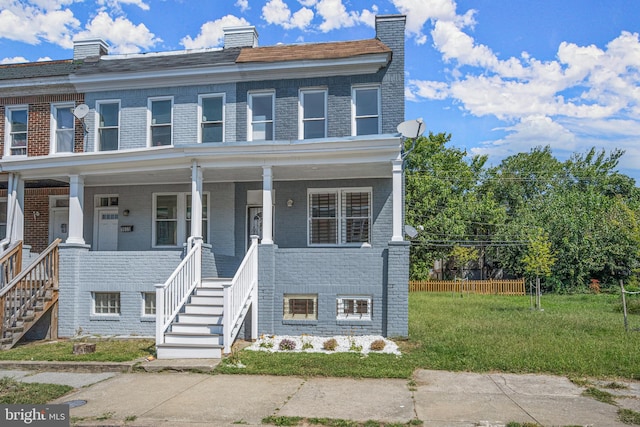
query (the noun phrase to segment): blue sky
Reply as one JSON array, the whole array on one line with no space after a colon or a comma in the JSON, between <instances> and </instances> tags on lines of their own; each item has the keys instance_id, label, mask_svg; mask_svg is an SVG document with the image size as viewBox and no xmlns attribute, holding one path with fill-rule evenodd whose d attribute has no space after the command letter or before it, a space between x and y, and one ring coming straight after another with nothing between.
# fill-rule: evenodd
<instances>
[{"instance_id":1,"label":"blue sky","mask_svg":"<svg viewBox=\"0 0 640 427\"><path fill-rule=\"evenodd\" d=\"M564 159L573 152L584 152L593 146L607 150L618 148L627 151L620 164L621 170L640 181L640 1L628 0L225 0L0 0L0 63L6 63L71 58L73 38L101 37L107 41L113 53L131 53L221 46L223 27L246 24L256 26L263 46L279 43L297 43L372 38L375 14L407 14L406 70L407 88L406 119L423 117L429 131L452 133L454 146L464 148L471 154L487 154L492 165L511 154L528 151L537 145L550 145L558 158Z\"/></svg>"}]
</instances>

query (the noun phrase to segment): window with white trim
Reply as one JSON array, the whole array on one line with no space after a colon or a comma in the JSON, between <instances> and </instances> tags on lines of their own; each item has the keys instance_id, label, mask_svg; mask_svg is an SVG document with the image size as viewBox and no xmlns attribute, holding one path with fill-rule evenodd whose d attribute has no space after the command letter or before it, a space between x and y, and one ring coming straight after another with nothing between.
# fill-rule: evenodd
<instances>
[{"instance_id":1,"label":"window with white trim","mask_svg":"<svg viewBox=\"0 0 640 427\"><path fill-rule=\"evenodd\" d=\"M381 133L380 106L380 90L379 86L366 86L362 87L354 87L352 90L352 115L353 119L352 126L352 136L362 135L377 134Z\"/></svg>"},{"instance_id":2,"label":"window with white trim","mask_svg":"<svg viewBox=\"0 0 640 427\"><path fill-rule=\"evenodd\" d=\"M97 151L111 151L119 149L119 125L120 105L120 101L100 101L96 103L96 108L98 124L96 135L97 135L96 148Z\"/></svg>"},{"instance_id":3,"label":"window with white trim","mask_svg":"<svg viewBox=\"0 0 640 427\"><path fill-rule=\"evenodd\" d=\"M200 124L200 142L204 143L217 142L224 142L224 120L225 98L223 93L219 95L199 95L199 108L200 112L199 116Z\"/></svg>"},{"instance_id":4,"label":"window with white trim","mask_svg":"<svg viewBox=\"0 0 640 427\"><path fill-rule=\"evenodd\" d=\"M93 309L94 314L99 315L115 315L120 314L121 310L120 299L120 292L94 292L93 295L94 311Z\"/></svg>"},{"instance_id":5,"label":"window with white trim","mask_svg":"<svg viewBox=\"0 0 640 427\"><path fill-rule=\"evenodd\" d=\"M275 92L260 92L258 93L249 93L248 98L248 134L247 138L249 141L274 140L274 112Z\"/></svg>"},{"instance_id":6,"label":"window with white trim","mask_svg":"<svg viewBox=\"0 0 640 427\"><path fill-rule=\"evenodd\" d=\"M73 114L75 103L67 104L51 104L51 151L54 153L72 153L74 150L75 134L75 118Z\"/></svg>"},{"instance_id":7,"label":"window with white trim","mask_svg":"<svg viewBox=\"0 0 640 427\"><path fill-rule=\"evenodd\" d=\"M149 112L149 147L172 145L172 120L173 98L150 98L148 106Z\"/></svg>"},{"instance_id":8,"label":"window with white trim","mask_svg":"<svg viewBox=\"0 0 640 427\"><path fill-rule=\"evenodd\" d=\"M283 313L283 318L286 320L317 320L317 294L308 294L294 295L284 294Z\"/></svg>"},{"instance_id":9,"label":"window with white trim","mask_svg":"<svg viewBox=\"0 0 640 427\"><path fill-rule=\"evenodd\" d=\"M349 245L358 246L371 242L370 232L372 220L371 213L371 188L353 188L349 189L308 189L308 245Z\"/></svg>"},{"instance_id":10,"label":"window with white trim","mask_svg":"<svg viewBox=\"0 0 640 427\"><path fill-rule=\"evenodd\" d=\"M28 129L28 106L12 106L6 107L5 114L5 141L6 153L7 155L16 156L27 155Z\"/></svg>"},{"instance_id":11,"label":"window with white trim","mask_svg":"<svg viewBox=\"0 0 640 427\"><path fill-rule=\"evenodd\" d=\"M156 312L156 292L142 292L142 316L155 316Z\"/></svg>"},{"instance_id":12,"label":"window with white trim","mask_svg":"<svg viewBox=\"0 0 640 427\"><path fill-rule=\"evenodd\" d=\"M299 110L299 130L299 139L325 138L327 134L327 91L324 89L308 89L300 91Z\"/></svg>"},{"instance_id":13,"label":"window with white trim","mask_svg":"<svg viewBox=\"0 0 640 427\"><path fill-rule=\"evenodd\" d=\"M337 319L342 320L371 320L372 316L372 299L368 296L339 296L337 299Z\"/></svg>"},{"instance_id":14,"label":"window with white trim","mask_svg":"<svg viewBox=\"0 0 640 427\"><path fill-rule=\"evenodd\" d=\"M180 193L157 193L153 194L153 216L152 247L174 247L181 246L191 234L191 193L182 192ZM209 224L208 217L210 194L207 192L202 194L202 226L203 242L207 242L209 233L208 228Z\"/></svg>"}]
</instances>

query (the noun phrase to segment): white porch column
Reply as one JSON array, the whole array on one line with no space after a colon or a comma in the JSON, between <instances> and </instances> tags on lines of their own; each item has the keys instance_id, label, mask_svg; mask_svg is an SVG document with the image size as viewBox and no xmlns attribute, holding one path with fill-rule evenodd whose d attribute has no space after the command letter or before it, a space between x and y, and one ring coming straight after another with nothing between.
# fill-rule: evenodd
<instances>
[{"instance_id":1,"label":"white porch column","mask_svg":"<svg viewBox=\"0 0 640 427\"><path fill-rule=\"evenodd\" d=\"M202 214L203 205L202 201L203 179L203 175L201 167L199 167L196 161L193 161L192 166L192 174L191 205L191 237L198 239L202 239L203 235L202 224L203 212Z\"/></svg>"},{"instance_id":2,"label":"white porch column","mask_svg":"<svg viewBox=\"0 0 640 427\"><path fill-rule=\"evenodd\" d=\"M17 173L13 178L13 189L11 197L11 201L8 197L8 205L11 210L11 202L13 202L13 217L11 237L11 243L20 241L24 239L24 181ZM7 219L9 219L8 215Z\"/></svg>"},{"instance_id":3,"label":"white porch column","mask_svg":"<svg viewBox=\"0 0 640 427\"><path fill-rule=\"evenodd\" d=\"M392 161L393 168L392 169L392 189L393 193L392 198L392 205L393 209L392 222L393 226L392 229L393 235L391 241L403 241L403 202L402 204L403 196L403 159L397 159Z\"/></svg>"},{"instance_id":4,"label":"white porch column","mask_svg":"<svg viewBox=\"0 0 640 427\"><path fill-rule=\"evenodd\" d=\"M68 237L65 243L76 244L80 244L84 245L85 241L83 236L84 212L84 177L77 175L70 175L69 180L70 185L69 192L69 216Z\"/></svg>"},{"instance_id":5,"label":"white porch column","mask_svg":"<svg viewBox=\"0 0 640 427\"><path fill-rule=\"evenodd\" d=\"M272 187L273 185L272 166L263 166L263 223L262 225L263 229L262 244L273 244L273 204Z\"/></svg>"}]
</instances>

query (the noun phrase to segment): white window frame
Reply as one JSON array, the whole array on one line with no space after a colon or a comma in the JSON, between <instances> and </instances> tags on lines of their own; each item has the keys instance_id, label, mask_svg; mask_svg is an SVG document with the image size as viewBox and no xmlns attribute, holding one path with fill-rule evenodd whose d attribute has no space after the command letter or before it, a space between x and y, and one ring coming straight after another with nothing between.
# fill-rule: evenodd
<instances>
[{"instance_id":1,"label":"white window frame","mask_svg":"<svg viewBox=\"0 0 640 427\"><path fill-rule=\"evenodd\" d=\"M5 233L0 233L0 239L4 239L7 235L6 231L8 215L8 198L6 197L0 197L0 205L4 204L4 209L0 210L1 211L3 212L2 217L3 215L5 220L4 222L0 222L0 225L4 225L5 231Z\"/></svg>"},{"instance_id":2,"label":"white window frame","mask_svg":"<svg viewBox=\"0 0 640 427\"><path fill-rule=\"evenodd\" d=\"M141 292L141 317L146 318L155 318L157 308L156 301L155 296L156 298L156 293L154 292ZM147 313L147 296L153 296L153 313Z\"/></svg>"},{"instance_id":3,"label":"white window frame","mask_svg":"<svg viewBox=\"0 0 640 427\"><path fill-rule=\"evenodd\" d=\"M29 120L29 106L26 104L17 105L5 106L5 156L24 157L28 155L29 139L29 132L28 128ZM11 117L14 112L26 110L27 114L27 121L26 140L25 138L26 144L24 148L25 152L24 154L12 154L12 141L13 127L11 121Z\"/></svg>"},{"instance_id":4,"label":"white window frame","mask_svg":"<svg viewBox=\"0 0 640 427\"><path fill-rule=\"evenodd\" d=\"M334 247L338 246L361 247L371 247L373 223L373 194L372 187L347 187L343 188L307 188L307 242L308 246L319 247ZM346 193L369 193L368 236L367 242L349 242L343 241L343 220L347 218L343 213L343 205L342 196ZM336 214L335 218L336 222L337 234L336 243L312 243L311 239L312 221L312 210L310 198L312 194L335 194L337 199Z\"/></svg>"},{"instance_id":5,"label":"white window frame","mask_svg":"<svg viewBox=\"0 0 640 427\"><path fill-rule=\"evenodd\" d=\"M154 148L168 146L173 146L174 114L174 100L173 96L164 96L160 97L152 97L148 98L147 111L147 146L150 148ZM170 144L166 145L154 146L152 139L152 127L156 126L153 122L152 124L153 117L152 116L152 104L159 101L170 101L171 106L170 109L170 115L171 115L169 124L162 124L156 125L159 126L170 126Z\"/></svg>"},{"instance_id":6,"label":"white window frame","mask_svg":"<svg viewBox=\"0 0 640 427\"><path fill-rule=\"evenodd\" d=\"M338 296L336 302L337 316L337 320L361 320L372 321L372 300L371 296ZM357 313L357 301L365 301L367 305L367 309L365 313ZM353 312L345 313L344 308L346 300L353 302Z\"/></svg>"},{"instance_id":7,"label":"white window frame","mask_svg":"<svg viewBox=\"0 0 640 427\"><path fill-rule=\"evenodd\" d=\"M203 140L203 129L204 125L210 123L215 124L220 122L216 121L203 121L203 100L213 98L221 98L222 102L222 117L221 121L222 129L222 140L218 142L225 142L225 135L226 107L226 94L222 93L213 93L211 94L203 94L198 96L198 134L197 139L199 143L205 143Z\"/></svg>"},{"instance_id":8,"label":"white window frame","mask_svg":"<svg viewBox=\"0 0 640 427\"><path fill-rule=\"evenodd\" d=\"M263 96L270 95L272 103L272 120L256 121L255 123L271 123L272 127L272 140L276 140L276 118L275 103L276 95L275 90L269 90L267 91L252 91L248 93L247 102L247 141L253 141L253 127L254 123L253 119L253 98L257 96Z\"/></svg>"},{"instance_id":9,"label":"white window frame","mask_svg":"<svg viewBox=\"0 0 640 427\"><path fill-rule=\"evenodd\" d=\"M376 117L378 121L378 125L377 134L381 134L382 125L381 102L381 89L380 85L358 85L352 87L351 107L352 107L351 115L352 121L352 136L358 136L357 131L357 119L362 118L371 118ZM357 92L360 90L377 90L377 111L377 115L371 116L365 116L359 117L356 115L357 97Z\"/></svg>"},{"instance_id":10,"label":"white window frame","mask_svg":"<svg viewBox=\"0 0 640 427\"><path fill-rule=\"evenodd\" d=\"M121 293L119 292L100 291L96 291L91 293L92 297L92 315L99 316L103 316L116 317L120 316L122 312ZM112 307L108 300L106 306L107 312L99 312L97 309L98 296L104 296L108 298L111 296L117 296L117 303L112 306L118 312L108 312Z\"/></svg>"},{"instance_id":11,"label":"white window frame","mask_svg":"<svg viewBox=\"0 0 640 427\"><path fill-rule=\"evenodd\" d=\"M75 102L67 103L52 103L50 107L51 112L50 121L50 154L61 153L73 153L75 150L75 116L73 116L73 109L75 106ZM69 129L58 129L57 113L59 109L72 109L73 127ZM69 131L72 136L72 140L71 151L58 151L58 131Z\"/></svg>"},{"instance_id":12,"label":"white window frame","mask_svg":"<svg viewBox=\"0 0 640 427\"><path fill-rule=\"evenodd\" d=\"M152 240L151 242L152 248L171 248L182 247L187 240L187 221L186 217L187 211L187 196L192 194L189 192L156 192L152 194ZM176 196L177 206L176 245L156 245L157 200L157 196ZM203 199L206 194L207 205L203 207L210 216L211 208L211 197L210 192L203 192ZM209 236L209 232L211 225L211 218L206 219L207 230L203 230L203 237L205 237L206 241L210 241Z\"/></svg>"},{"instance_id":13,"label":"white window frame","mask_svg":"<svg viewBox=\"0 0 640 427\"><path fill-rule=\"evenodd\" d=\"M283 299L283 320L294 320L317 321L318 319L318 294L284 294ZM312 300L314 307L313 306L314 312L311 314L295 314L290 312L289 307L289 301L294 299Z\"/></svg>"},{"instance_id":14,"label":"white window frame","mask_svg":"<svg viewBox=\"0 0 640 427\"><path fill-rule=\"evenodd\" d=\"M323 136L318 138L326 138L328 130L328 90L325 88L306 88L300 90L299 95L298 112L299 122L298 120L299 139L305 139L305 123L313 121L323 121L324 125ZM306 119L304 118L305 104L304 99L306 94L316 94L319 93L323 94L323 118L312 118Z\"/></svg>"},{"instance_id":15,"label":"white window frame","mask_svg":"<svg viewBox=\"0 0 640 427\"><path fill-rule=\"evenodd\" d=\"M96 101L95 114L95 129L94 150L95 152L110 151L116 151L120 149L121 137L120 139L121 110L122 112L120 99L108 99L106 100L102 100ZM102 105L106 105L107 104L117 104L118 108L117 126L100 126L100 114ZM102 150L102 146L100 136L100 130L103 129L114 129L114 127L117 131L117 140L118 144L116 150Z\"/></svg>"}]
</instances>

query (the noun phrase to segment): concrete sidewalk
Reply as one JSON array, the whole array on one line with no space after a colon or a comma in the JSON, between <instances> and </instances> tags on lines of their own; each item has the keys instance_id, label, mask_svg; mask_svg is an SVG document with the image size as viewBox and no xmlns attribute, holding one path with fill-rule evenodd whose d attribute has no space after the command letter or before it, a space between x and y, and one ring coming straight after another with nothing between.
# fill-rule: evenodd
<instances>
[{"instance_id":1,"label":"concrete sidewalk","mask_svg":"<svg viewBox=\"0 0 640 427\"><path fill-rule=\"evenodd\" d=\"M483 374L420 370L415 373L413 380L332 378L312 378L236 375L217 375L183 372L104 372L100 373L64 372L37 372L24 370L0 370L0 376L12 376L20 381L68 384L78 389L53 403L72 403L71 414L77 426L205 426L260 425L263 418L270 416L288 416L342 419L362 422L373 420L382 422L407 423L416 419L423 421L425 426L503 426L510 421L536 423L545 426L581 425L615 427L625 425L618 420L617 411L620 406L640 412L640 382L617 381L627 387L613 390L606 388L607 382L593 385L616 395L617 406L603 403L582 395L584 389L561 377L543 375ZM187 364L174 361L146 365L149 371L168 369L172 371L215 365L215 361L191 361Z\"/></svg>"}]
</instances>

